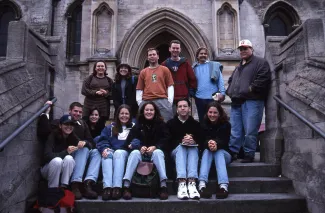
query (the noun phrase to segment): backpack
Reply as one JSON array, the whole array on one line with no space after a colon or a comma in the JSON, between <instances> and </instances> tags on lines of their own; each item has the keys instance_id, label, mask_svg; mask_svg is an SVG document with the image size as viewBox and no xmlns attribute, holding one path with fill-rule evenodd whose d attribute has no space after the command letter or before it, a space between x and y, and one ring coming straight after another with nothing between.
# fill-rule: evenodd
<instances>
[{"instance_id":1,"label":"backpack","mask_svg":"<svg viewBox=\"0 0 325 213\"><path fill-rule=\"evenodd\" d=\"M136 197L145 198L153 198L157 197L159 191L159 187L160 181L158 172L154 164L150 162L140 162L132 178L131 188L132 192L132 196Z\"/></svg>"}]
</instances>

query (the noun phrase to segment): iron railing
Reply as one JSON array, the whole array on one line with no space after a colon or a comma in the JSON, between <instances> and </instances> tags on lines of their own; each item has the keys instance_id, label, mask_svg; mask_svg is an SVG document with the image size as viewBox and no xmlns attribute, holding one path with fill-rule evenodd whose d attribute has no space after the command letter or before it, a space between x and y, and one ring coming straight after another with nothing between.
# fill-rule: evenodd
<instances>
[{"instance_id":1,"label":"iron railing","mask_svg":"<svg viewBox=\"0 0 325 213\"><path fill-rule=\"evenodd\" d=\"M5 139L1 142L0 143L0 152L3 151L4 147L10 142L19 134L30 124L37 118L47 109L51 106L48 104L46 104L39 110L30 118L23 124L18 128L10 135ZM57 100L57 98L54 98L50 101L53 103L55 103Z\"/></svg>"},{"instance_id":2,"label":"iron railing","mask_svg":"<svg viewBox=\"0 0 325 213\"><path fill-rule=\"evenodd\" d=\"M322 137L325 139L325 135L324 131L323 131L319 128L304 117L301 115L295 110L283 101L277 96L273 96L273 97L277 102L279 104L287 110L294 115L304 123L316 132Z\"/></svg>"}]
</instances>

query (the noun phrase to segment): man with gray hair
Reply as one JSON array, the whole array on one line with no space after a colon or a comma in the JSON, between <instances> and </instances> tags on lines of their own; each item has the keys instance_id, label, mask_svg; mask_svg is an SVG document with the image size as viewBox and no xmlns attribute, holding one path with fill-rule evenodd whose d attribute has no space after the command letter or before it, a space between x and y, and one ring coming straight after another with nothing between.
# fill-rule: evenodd
<instances>
[{"instance_id":1,"label":"man with gray hair","mask_svg":"<svg viewBox=\"0 0 325 213\"><path fill-rule=\"evenodd\" d=\"M240 64L236 68L229 79L229 86L226 93L232 99L230 121L231 125L231 135L229 145L229 147L232 153L233 160L236 160L241 147L243 146L245 156L241 163L249 163L254 161L254 158L256 149L258 132L263 116L264 103L266 99L271 76L269 65L265 59L258 57L253 54L253 50L252 43L248 40L241 40L239 44L240 55L241 59Z\"/></svg>"},{"instance_id":2,"label":"man with gray hair","mask_svg":"<svg viewBox=\"0 0 325 213\"><path fill-rule=\"evenodd\" d=\"M220 102L224 101L225 97L225 90L223 78L222 74L223 66L221 63L213 61L208 60L209 53L207 47L200 47L196 52L195 56L197 60L193 65L193 69L197 79L197 90L195 94L195 102L200 122L202 122L205 114L207 105L215 99L211 96L216 96L215 100Z\"/></svg>"}]
</instances>

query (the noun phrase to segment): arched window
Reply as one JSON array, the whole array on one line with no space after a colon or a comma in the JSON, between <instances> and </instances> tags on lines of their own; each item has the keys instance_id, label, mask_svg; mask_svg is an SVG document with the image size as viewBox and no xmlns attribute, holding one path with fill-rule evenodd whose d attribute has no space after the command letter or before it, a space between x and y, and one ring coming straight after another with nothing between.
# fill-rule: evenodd
<instances>
[{"instance_id":1,"label":"arched window","mask_svg":"<svg viewBox=\"0 0 325 213\"><path fill-rule=\"evenodd\" d=\"M79 61L80 59L81 36L82 16L82 1L75 1L69 8L66 15L68 20L67 35L67 44L66 55L67 59L74 61Z\"/></svg>"},{"instance_id":2,"label":"arched window","mask_svg":"<svg viewBox=\"0 0 325 213\"><path fill-rule=\"evenodd\" d=\"M265 36L288 36L292 31L298 27L301 23L300 19L297 13L293 7L285 2L279 1L269 7L265 14L264 19Z\"/></svg>"},{"instance_id":3,"label":"arched window","mask_svg":"<svg viewBox=\"0 0 325 213\"><path fill-rule=\"evenodd\" d=\"M21 18L21 14L20 10L17 5L10 1L6 0L1 2L0 3L0 57L5 57L6 55L7 44L8 34L8 30L9 22L14 20L18 20Z\"/></svg>"}]
</instances>

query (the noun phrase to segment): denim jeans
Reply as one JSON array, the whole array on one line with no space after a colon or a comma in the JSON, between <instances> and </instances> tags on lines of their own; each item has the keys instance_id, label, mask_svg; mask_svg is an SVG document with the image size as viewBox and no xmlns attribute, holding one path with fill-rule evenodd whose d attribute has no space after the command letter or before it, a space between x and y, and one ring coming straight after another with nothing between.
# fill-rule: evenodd
<instances>
[{"instance_id":1,"label":"denim jeans","mask_svg":"<svg viewBox=\"0 0 325 213\"><path fill-rule=\"evenodd\" d=\"M59 187L59 183L61 179L61 184L68 185L69 185L69 180L73 171L75 165L75 161L71 155L67 155L64 159L57 157L53 158L49 163L45 165L41 168L41 172L42 176L48 180L48 187L51 188L55 187Z\"/></svg>"},{"instance_id":2,"label":"denim jeans","mask_svg":"<svg viewBox=\"0 0 325 213\"><path fill-rule=\"evenodd\" d=\"M263 116L264 102L263 100L246 100L242 105L236 106L232 106L231 109L230 124L231 122L231 135L229 145L230 150L235 153L239 153L240 148L242 147L244 148L245 156L254 157L256 149L258 132Z\"/></svg>"},{"instance_id":3,"label":"denim jeans","mask_svg":"<svg viewBox=\"0 0 325 213\"><path fill-rule=\"evenodd\" d=\"M97 149L93 149L89 151L90 150L86 147L82 147L84 148L79 149L71 154L73 157L75 161L75 165L73 173L72 172L71 182L82 182L82 178L84 173L88 158L89 158L89 164L85 179L86 180L92 180L96 182L98 177L99 171L100 166L101 156Z\"/></svg>"},{"instance_id":4,"label":"denim jeans","mask_svg":"<svg viewBox=\"0 0 325 213\"><path fill-rule=\"evenodd\" d=\"M226 167L231 161L231 155L226 151L222 149L218 150L215 152L213 152L207 149L205 149L203 153L202 159L201 162L200 173L199 180L202 181L208 182L209 170L210 172L211 165L213 160L215 161L215 165L216 167L218 184L225 183L229 184L228 176Z\"/></svg>"},{"instance_id":5,"label":"denim jeans","mask_svg":"<svg viewBox=\"0 0 325 213\"><path fill-rule=\"evenodd\" d=\"M205 99L195 98L195 102L199 118L200 123L202 123L204 118L204 116L206 113L207 108L206 110L208 104L214 100L212 99Z\"/></svg>"},{"instance_id":6,"label":"denim jeans","mask_svg":"<svg viewBox=\"0 0 325 213\"><path fill-rule=\"evenodd\" d=\"M115 150L113 156L113 158L102 158L102 162L103 182L103 188L110 187L122 187L122 179L124 174L125 166L127 160L128 154L128 152L124 150Z\"/></svg>"},{"instance_id":7,"label":"denim jeans","mask_svg":"<svg viewBox=\"0 0 325 213\"><path fill-rule=\"evenodd\" d=\"M175 161L177 174L177 179L182 178L198 178L198 148L196 147L188 147L180 145L178 145L172 152L172 157Z\"/></svg>"},{"instance_id":8,"label":"denim jeans","mask_svg":"<svg viewBox=\"0 0 325 213\"><path fill-rule=\"evenodd\" d=\"M140 151L138 150L133 150L130 154L128 160L125 173L123 180L127 180L131 182L132 178L133 175L136 169L139 162L142 161L142 157ZM159 149L157 149L152 153L151 160L155 165L159 174L160 180L161 181L165 180L167 179L165 166L164 153Z\"/></svg>"}]
</instances>

